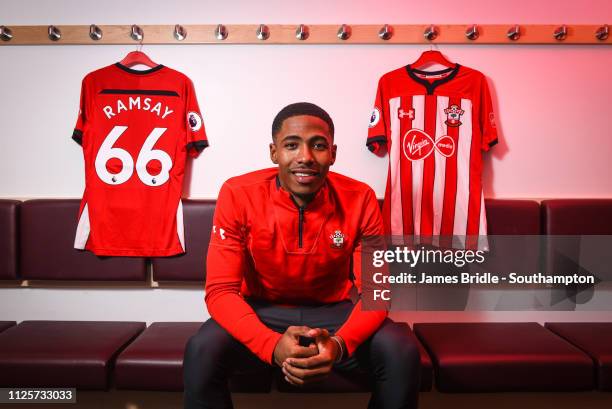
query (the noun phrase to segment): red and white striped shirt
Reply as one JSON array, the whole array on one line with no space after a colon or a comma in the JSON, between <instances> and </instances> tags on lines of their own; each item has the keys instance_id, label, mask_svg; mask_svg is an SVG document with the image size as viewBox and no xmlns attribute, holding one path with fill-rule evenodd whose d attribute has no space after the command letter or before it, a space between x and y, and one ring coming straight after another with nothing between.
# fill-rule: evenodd
<instances>
[{"instance_id":1,"label":"red and white striped shirt","mask_svg":"<svg viewBox=\"0 0 612 409\"><path fill-rule=\"evenodd\" d=\"M385 145L390 158L383 211L385 232L392 235L439 236L467 236L486 235L486 220L481 178L483 169L482 154L498 141L490 95L485 77L478 71L457 64L443 71L425 72L406 66L383 75L379 81L375 105L370 121L367 145L371 151L381 154Z\"/></svg>"}]
</instances>

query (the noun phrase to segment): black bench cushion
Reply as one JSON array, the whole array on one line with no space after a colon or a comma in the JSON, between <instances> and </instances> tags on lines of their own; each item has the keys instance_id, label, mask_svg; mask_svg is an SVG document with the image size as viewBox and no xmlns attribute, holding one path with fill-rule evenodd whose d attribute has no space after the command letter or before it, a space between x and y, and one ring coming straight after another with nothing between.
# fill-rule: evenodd
<instances>
[{"instance_id":1,"label":"black bench cushion","mask_svg":"<svg viewBox=\"0 0 612 409\"><path fill-rule=\"evenodd\" d=\"M567 340L588 354L595 362L598 388L603 391L612 391L612 323L603 323L580 322L578 323L546 323L545 327Z\"/></svg>"},{"instance_id":2,"label":"black bench cushion","mask_svg":"<svg viewBox=\"0 0 612 409\"><path fill-rule=\"evenodd\" d=\"M608 235L612 234L612 199L557 199L553 200L545 200L541 202L544 234L553 235Z\"/></svg>"},{"instance_id":3,"label":"black bench cushion","mask_svg":"<svg viewBox=\"0 0 612 409\"><path fill-rule=\"evenodd\" d=\"M185 240L186 252L180 255L162 258L155 258L152 260L153 266L153 276L156 281L204 281L206 274L206 256L212 227L212 223L216 202L211 200L187 200L183 199L183 212L185 235Z\"/></svg>"},{"instance_id":4,"label":"black bench cushion","mask_svg":"<svg viewBox=\"0 0 612 409\"><path fill-rule=\"evenodd\" d=\"M486 262L483 267L489 272L505 274L509 272L537 272L540 261L540 241L538 236L540 232L540 206L538 202L530 200L487 199L485 202L487 215L488 235L493 236L513 236L511 237L489 237L490 251L487 255ZM512 305L516 302L521 303L520 297L515 301L515 297L507 291L501 305ZM521 257L515 257L516 252L520 252Z\"/></svg>"},{"instance_id":5,"label":"black bench cushion","mask_svg":"<svg viewBox=\"0 0 612 409\"><path fill-rule=\"evenodd\" d=\"M610 281L610 264L612 260L609 249L612 244L610 237L612 233L612 199L558 199L542 201L542 209L544 234L549 235L544 250L545 268L547 272L559 274L570 272L578 272L582 266L599 278L605 281ZM574 309L576 300L587 302L594 290L589 286L571 286L550 289L553 309ZM609 236L607 237L581 237L579 236Z\"/></svg>"},{"instance_id":6,"label":"black bench cushion","mask_svg":"<svg viewBox=\"0 0 612 409\"><path fill-rule=\"evenodd\" d=\"M16 279L18 268L17 264L18 258L18 235L17 222L19 207L21 202L14 200L0 200L0 280L4 279L11 280Z\"/></svg>"},{"instance_id":7,"label":"black bench cushion","mask_svg":"<svg viewBox=\"0 0 612 409\"><path fill-rule=\"evenodd\" d=\"M432 358L436 375L436 388L444 392L494 392L517 391L551 391L588 390L593 388L593 364L591 359L577 348L538 324L526 322L527 323L420 323L414 325L415 332L428 350Z\"/></svg>"},{"instance_id":8,"label":"black bench cushion","mask_svg":"<svg viewBox=\"0 0 612 409\"><path fill-rule=\"evenodd\" d=\"M0 321L0 332L2 332L7 329L10 328L16 324L16 322L14 321Z\"/></svg>"},{"instance_id":9,"label":"black bench cushion","mask_svg":"<svg viewBox=\"0 0 612 409\"><path fill-rule=\"evenodd\" d=\"M79 200L41 200L23 201L20 212L21 252L20 262L22 278L27 279L58 280L95 280L144 281L146 276L145 259L128 257L99 257L88 251L81 251L73 248L76 229L79 205Z\"/></svg>"},{"instance_id":10,"label":"black bench cushion","mask_svg":"<svg viewBox=\"0 0 612 409\"><path fill-rule=\"evenodd\" d=\"M73 321L25 321L16 326L0 333L0 387L75 387L81 389L101 390L108 388L111 368L114 358L121 349L145 328L145 324L137 322L95 322Z\"/></svg>"},{"instance_id":11,"label":"black bench cushion","mask_svg":"<svg viewBox=\"0 0 612 409\"><path fill-rule=\"evenodd\" d=\"M183 391L183 380L182 371L184 350L188 339L198 331L202 324L197 322L157 322L148 327L142 334L121 353L117 359L115 372L116 376L116 385L117 389ZM245 374L235 374L230 381L230 389L234 392L246 392L250 393L271 391L271 371Z\"/></svg>"},{"instance_id":12,"label":"black bench cushion","mask_svg":"<svg viewBox=\"0 0 612 409\"><path fill-rule=\"evenodd\" d=\"M540 206L537 201L527 200L491 199L486 199L485 203L487 218L488 235L536 235L540 234Z\"/></svg>"}]
</instances>

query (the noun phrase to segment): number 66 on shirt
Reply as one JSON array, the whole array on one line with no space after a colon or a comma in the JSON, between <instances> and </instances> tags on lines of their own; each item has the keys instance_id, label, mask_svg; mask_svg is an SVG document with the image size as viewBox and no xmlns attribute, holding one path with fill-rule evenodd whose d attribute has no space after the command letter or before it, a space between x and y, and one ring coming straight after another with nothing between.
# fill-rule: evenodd
<instances>
[{"instance_id":1,"label":"number 66 on shirt","mask_svg":"<svg viewBox=\"0 0 612 409\"><path fill-rule=\"evenodd\" d=\"M114 144L129 127L124 126L115 126L108 135L102 144L96 157L95 166L98 176L103 182L113 185L120 184L125 182L133 175L134 162L129 153L123 149L119 148L113 148ZM158 149L153 149L153 147L166 130L166 128L154 128L146 139L138 156L136 164L136 168L138 176L143 183L149 186L159 186L168 181L170 169L172 168L172 160L166 152ZM108 171L107 166L108 161L115 158L121 161L121 170L117 173L112 173ZM147 164L155 159L161 163L161 169L157 175L150 174L147 169Z\"/></svg>"},{"instance_id":2,"label":"number 66 on shirt","mask_svg":"<svg viewBox=\"0 0 612 409\"><path fill-rule=\"evenodd\" d=\"M145 71L137 71L117 63L87 74L82 84L79 116L72 138L83 146L85 165L85 190L81 204L74 248L90 250L98 255L123 256L168 256L185 252L181 193L187 153L195 156L209 145L192 83L184 74L161 65Z\"/></svg>"}]
</instances>

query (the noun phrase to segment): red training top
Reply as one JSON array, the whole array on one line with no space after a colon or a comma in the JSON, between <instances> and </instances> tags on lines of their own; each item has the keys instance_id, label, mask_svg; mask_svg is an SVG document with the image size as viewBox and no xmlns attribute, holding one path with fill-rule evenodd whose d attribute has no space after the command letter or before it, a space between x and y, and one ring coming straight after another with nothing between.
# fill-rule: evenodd
<instances>
[{"instance_id":1,"label":"red training top","mask_svg":"<svg viewBox=\"0 0 612 409\"><path fill-rule=\"evenodd\" d=\"M263 324L243 297L250 297L282 305L296 306L338 302L350 298L349 293L353 286L351 264L354 255L359 259L361 248L360 243L362 236L383 235L382 218L374 192L365 184L332 172L328 174L326 182L309 204L301 211L277 180L278 168L260 170L230 179L222 186L217 202L207 259L206 300L209 314L225 329L265 362L272 363L274 349L281 335ZM344 339L349 355L378 328L387 315L386 311L363 311L359 300L346 322L336 333ZM360 262L354 262L355 284L361 294Z\"/></svg>"}]
</instances>

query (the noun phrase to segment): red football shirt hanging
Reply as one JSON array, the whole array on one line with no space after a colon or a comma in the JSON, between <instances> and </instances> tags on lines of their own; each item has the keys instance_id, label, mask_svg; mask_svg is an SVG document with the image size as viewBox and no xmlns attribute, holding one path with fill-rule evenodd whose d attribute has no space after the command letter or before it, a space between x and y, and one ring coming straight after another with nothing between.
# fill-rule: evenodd
<instances>
[{"instance_id":1,"label":"red football shirt hanging","mask_svg":"<svg viewBox=\"0 0 612 409\"><path fill-rule=\"evenodd\" d=\"M74 248L87 249L99 255L140 256L168 256L185 252L181 197L183 178L187 152L194 157L208 145L203 123L192 83L184 74L161 65L145 71L132 70L118 63L87 74L82 83L80 110L73 137L83 148L85 163L85 190L81 204Z\"/></svg>"},{"instance_id":2,"label":"red football shirt hanging","mask_svg":"<svg viewBox=\"0 0 612 409\"><path fill-rule=\"evenodd\" d=\"M367 144L371 151L376 152L385 144L389 155L389 165L383 212L386 233L391 235L442 236L466 236L486 235L486 222L481 177L483 168L481 155L497 142L497 135L489 90L484 76L478 71L458 65L441 71L425 72L406 66L383 75L379 82L374 110L371 116Z\"/></svg>"}]
</instances>

